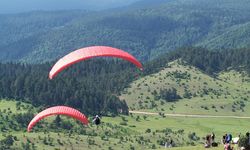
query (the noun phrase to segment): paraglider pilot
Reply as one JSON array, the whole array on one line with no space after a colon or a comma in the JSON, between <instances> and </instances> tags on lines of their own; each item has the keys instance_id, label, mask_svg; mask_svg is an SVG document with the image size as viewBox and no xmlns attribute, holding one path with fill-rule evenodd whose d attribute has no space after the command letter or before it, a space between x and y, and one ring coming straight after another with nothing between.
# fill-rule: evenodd
<instances>
[{"instance_id":1,"label":"paraglider pilot","mask_svg":"<svg viewBox=\"0 0 250 150\"><path fill-rule=\"evenodd\" d=\"M96 124L94 125L99 125L101 122L100 117L97 115L96 115L92 122Z\"/></svg>"}]
</instances>

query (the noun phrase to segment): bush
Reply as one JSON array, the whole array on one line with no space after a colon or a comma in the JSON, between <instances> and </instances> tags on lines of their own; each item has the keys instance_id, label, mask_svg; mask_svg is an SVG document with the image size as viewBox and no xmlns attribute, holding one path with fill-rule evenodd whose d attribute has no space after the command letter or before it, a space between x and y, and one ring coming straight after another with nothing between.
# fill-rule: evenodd
<instances>
[{"instance_id":1,"label":"bush","mask_svg":"<svg viewBox=\"0 0 250 150\"><path fill-rule=\"evenodd\" d=\"M152 149L156 149L156 145L154 143L151 147Z\"/></svg>"},{"instance_id":2,"label":"bush","mask_svg":"<svg viewBox=\"0 0 250 150\"><path fill-rule=\"evenodd\" d=\"M190 99L192 97L192 93L188 91L185 91L183 97L186 98Z\"/></svg>"},{"instance_id":3,"label":"bush","mask_svg":"<svg viewBox=\"0 0 250 150\"><path fill-rule=\"evenodd\" d=\"M193 133L189 133L188 136L188 138L194 141L198 141L200 139L196 134L194 131Z\"/></svg>"},{"instance_id":4,"label":"bush","mask_svg":"<svg viewBox=\"0 0 250 150\"><path fill-rule=\"evenodd\" d=\"M146 133L150 133L151 131L152 130L148 128L146 131Z\"/></svg>"},{"instance_id":5,"label":"bush","mask_svg":"<svg viewBox=\"0 0 250 150\"><path fill-rule=\"evenodd\" d=\"M5 139L1 140L0 143L2 145L7 147L5 148L7 148L13 145L14 141L13 136L12 135L8 135Z\"/></svg>"},{"instance_id":6,"label":"bush","mask_svg":"<svg viewBox=\"0 0 250 150\"><path fill-rule=\"evenodd\" d=\"M164 100L168 101L169 102L173 102L179 100L177 99L181 99L181 97L177 94L177 90L174 88L170 89L161 89L160 91L160 95L158 96Z\"/></svg>"},{"instance_id":7,"label":"bush","mask_svg":"<svg viewBox=\"0 0 250 150\"><path fill-rule=\"evenodd\" d=\"M247 136L241 136L239 140L239 145L238 143L239 147L244 147L247 149L245 150L250 149L250 145L248 145L248 141L249 143L248 139L249 140Z\"/></svg>"},{"instance_id":8,"label":"bush","mask_svg":"<svg viewBox=\"0 0 250 150\"><path fill-rule=\"evenodd\" d=\"M127 122L123 121L119 123L121 124L119 125L127 126Z\"/></svg>"}]
</instances>

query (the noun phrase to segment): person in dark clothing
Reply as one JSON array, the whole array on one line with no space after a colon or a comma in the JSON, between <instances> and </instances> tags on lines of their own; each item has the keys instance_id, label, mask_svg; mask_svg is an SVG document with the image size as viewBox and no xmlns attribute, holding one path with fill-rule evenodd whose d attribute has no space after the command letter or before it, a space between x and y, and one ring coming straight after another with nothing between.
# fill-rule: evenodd
<instances>
[{"instance_id":1,"label":"person in dark clothing","mask_svg":"<svg viewBox=\"0 0 250 150\"><path fill-rule=\"evenodd\" d=\"M248 144L250 147L250 133L248 132L247 131L246 136L248 139Z\"/></svg>"},{"instance_id":2,"label":"person in dark clothing","mask_svg":"<svg viewBox=\"0 0 250 150\"><path fill-rule=\"evenodd\" d=\"M218 145L219 144L215 142L215 135L212 131L211 138L211 143L212 147L217 147Z\"/></svg>"},{"instance_id":3,"label":"person in dark clothing","mask_svg":"<svg viewBox=\"0 0 250 150\"><path fill-rule=\"evenodd\" d=\"M211 147L211 135L208 135L204 138L206 139L205 144L205 148L207 148Z\"/></svg>"},{"instance_id":4,"label":"person in dark clothing","mask_svg":"<svg viewBox=\"0 0 250 150\"><path fill-rule=\"evenodd\" d=\"M95 125L99 125L101 122L100 118L97 114L93 120L94 124L95 122Z\"/></svg>"},{"instance_id":5,"label":"person in dark clothing","mask_svg":"<svg viewBox=\"0 0 250 150\"><path fill-rule=\"evenodd\" d=\"M226 143L226 139L227 135L226 133L222 138L222 144L225 144Z\"/></svg>"},{"instance_id":6,"label":"person in dark clothing","mask_svg":"<svg viewBox=\"0 0 250 150\"><path fill-rule=\"evenodd\" d=\"M215 138L215 134L213 132L211 135L212 142L214 142Z\"/></svg>"}]
</instances>

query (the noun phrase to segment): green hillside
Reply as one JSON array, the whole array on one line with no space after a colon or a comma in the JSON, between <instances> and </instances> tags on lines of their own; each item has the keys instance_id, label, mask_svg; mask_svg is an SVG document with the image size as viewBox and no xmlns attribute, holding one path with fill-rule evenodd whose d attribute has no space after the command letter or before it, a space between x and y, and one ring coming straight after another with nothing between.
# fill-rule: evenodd
<instances>
[{"instance_id":1,"label":"green hillside","mask_svg":"<svg viewBox=\"0 0 250 150\"><path fill-rule=\"evenodd\" d=\"M220 142L222 135L229 132L235 137L239 135L244 136L249 129L249 105L250 63L249 59L250 49L238 49L219 51L211 51L201 48L186 47L163 55L157 59L144 64L144 70L140 71L130 63L111 59L93 59L75 65L63 71L53 80L48 80L48 71L53 63L37 64L4 63L0 65L0 150L13 149L37 150L50 149L109 149L128 149L132 150L139 149L164 149L164 142L173 140L174 149L201 150L204 143L204 137L212 132L216 133L216 141ZM46 108L57 105L64 105L73 107L88 116L90 122L89 126L84 126L79 122L71 118L62 116L49 117L37 123L30 134L26 131L27 125L34 115ZM96 113L103 117L101 125L97 128L91 121ZM221 143L215 150L222 149ZM155 112L149 115L148 112Z\"/></svg>"},{"instance_id":2,"label":"green hillside","mask_svg":"<svg viewBox=\"0 0 250 150\"><path fill-rule=\"evenodd\" d=\"M0 103L1 113L0 117L1 127L0 144L2 149L12 149L41 150L46 149L50 150L59 149L109 149L117 150L128 149L164 149L164 142L171 139L174 141L174 146L180 148L173 148L176 149L185 149L190 150L202 148L202 137L209 133L214 132L216 133L216 141L220 142L220 138L225 132L229 132L236 136L239 132L244 133L249 129L249 121L244 119L233 119L223 120L220 118L184 118L155 116L137 115L110 117L102 117L102 125L98 128L90 123L90 126L84 126L73 119L67 117L61 116L61 121L59 122L59 126L55 126L55 117L48 117L36 125L31 133L26 132L26 127L31 118L23 120L23 125L19 122L21 119L14 118L16 116L23 117L18 110L22 110L22 114L27 114L30 109L35 110L32 112L36 113L37 109L26 103L19 103L12 101L1 100ZM12 119L12 125L7 125L6 116ZM241 128L239 129L234 127L240 124ZM2 115L5 111L9 115ZM220 145L218 149L221 149L222 145ZM90 120L93 117L89 117ZM218 150L215 147L214 150Z\"/></svg>"},{"instance_id":3,"label":"green hillside","mask_svg":"<svg viewBox=\"0 0 250 150\"><path fill-rule=\"evenodd\" d=\"M0 149L12 149L41 150L46 149L50 150L61 149L106 149L110 150L137 149L164 149L164 143L172 139L174 143L174 149L199 150L203 148L204 137L213 131L216 135L216 141L220 142L221 137L226 133L231 133L234 137L241 133L243 136L249 129L249 119L245 118L228 118L224 116L244 116L249 117L249 110L250 78L245 71L235 71L229 68L212 76L180 59L168 63L159 71L152 74L144 74L133 81L126 79L127 82L132 81L123 91L124 83L120 83L119 78L113 78L120 85L113 90L106 84L105 90L118 91L122 90L120 100L125 100L130 110L149 112L156 112L156 115L138 114L130 114L127 116L116 114L102 117L102 124L98 128L91 123L93 117L91 110L96 104L83 105L79 110L88 116L90 123L89 126L84 126L79 122L71 118L62 116L57 120L55 116L46 118L38 123L33 129L31 133L27 133L26 129L29 122L36 113L46 108L49 104L45 106L37 103L37 98L44 98L43 102L49 103L45 96L40 95L31 102L39 106L38 108L24 102L29 102L29 99L24 100L21 96L26 96L19 93L17 89L23 78L32 81L38 80L34 85L41 86L41 92L47 88L46 83L43 78L36 75L44 76L48 75L40 68L47 68L49 65L33 65L21 66L17 64L4 64L0 65L3 70L9 67L9 71L6 70L1 72L1 76L8 76L1 80L2 86L1 90L5 89L1 96L8 95L18 97L18 101L10 100L0 100ZM69 84L66 86L61 86L61 90L67 91L67 87L72 87L71 82L76 86L76 81L72 82L68 76L77 72L84 75L90 81L89 75L109 76L109 73L99 73L98 65L92 65L96 67L95 71L86 67L93 63L104 64L105 60L98 60L93 62L91 61L82 66L78 65L57 78L61 81L63 77L65 82ZM108 64L106 69L113 75L119 76L120 69L129 69L129 66L118 61L111 66L115 66L110 71ZM223 116L221 117L186 117L170 116L166 114L187 114L192 115L197 114L202 115ZM6 81L10 81L13 80L10 85L13 91L6 91L8 88ZM26 81L24 89L29 89L33 84ZM76 76L75 80L82 81L78 83L86 84L87 82ZM113 101L105 111L111 111ZM88 73L79 71L83 67L88 70ZM99 80L96 88L103 86ZM223 145L220 145L213 150L222 149ZM15 75L23 76L14 81ZM92 87L88 91L93 91L96 89ZM22 94L29 95L28 90ZM84 98L82 101L76 101L86 103ZM69 101L76 102L75 98ZM53 94L45 92L48 96ZM83 96L89 94L82 92ZM93 98L86 98L92 101L93 103ZM12 73L11 79L8 74ZM54 101L55 104L61 101ZM34 69L38 67L40 71ZM75 105L76 109L80 106ZM108 98L102 102L108 101ZM193 54L193 58L197 57ZM25 76L22 74L30 74ZM107 61L107 64L112 63Z\"/></svg>"},{"instance_id":4,"label":"green hillside","mask_svg":"<svg viewBox=\"0 0 250 150\"><path fill-rule=\"evenodd\" d=\"M146 76L131 83L129 88L125 89L119 98L125 100L131 110L138 110L154 112L170 113L193 114L227 115L245 116L249 116L250 112L250 104L249 100L250 92L250 79L246 73L242 72L241 73L231 70L219 73L216 77L209 76L200 70L184 63L179 60L167 64L166 67L157 73ZM169 89L176 89L176 98L164 96L164 91L167 96L166 92L170 90L170 94L174 95L172 90Z\"/></svg>"},{"instance_id":5,"label":"green hillside","mask_svg":"<svg viewBox=\"0 0 250 150\"><path fill-rule=\"evenodd\" d=\"M105 45L117 47L125 50L135 55L138 59L143 61L150 60L166 52L180 47L193 46L202 46L213 49L240 48L249 46L249 31L250 9L249 1L245 0L240 0L236 2L235 0L195 0L185 1L181 0L171 1L155 1L150 0L146 1L142 1L130 6L122 8L96 12L74 11L35 12L11 15L0 15L0 32L0 61L18 61L34 63L39 63L54 60L77 48L95 45Z\"/></svg>"}]
</instances>

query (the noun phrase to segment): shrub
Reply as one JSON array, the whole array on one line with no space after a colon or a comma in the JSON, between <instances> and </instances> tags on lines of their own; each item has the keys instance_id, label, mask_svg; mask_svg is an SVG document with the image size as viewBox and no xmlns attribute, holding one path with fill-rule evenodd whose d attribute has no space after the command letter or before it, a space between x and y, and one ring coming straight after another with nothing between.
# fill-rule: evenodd
<instances>
[{"instance_id":1,"label":"shrub","mask_svg":"<svg viewBox=\"0 0 250 150\"><path fill-rule=\"evenodd\" d=\"M177 90L174 88L170 89L161 89L160 92L159 98L160 96L160 98L169 102L173 102L179 100L177 99L181 99L181 97L177 94Z\"/></svg>"},{"instance_id":2,"label":"shrub","mask_svg":"<svg viewBox=\"0 0 250 150\"><path fill-rule=\"evenodd\" d=\"M119 125L127 126L127 122L123 121L119 123L121 124Z\"/></svg>"},{"instance_id":3,"label":"shrub","mask_svg":"<svg viewBox=\"0 0 250 150\"><path fill-rule=\"evenodd\" d=\"M146 131L146 133L151 133L151 129L148 128Z\"/></svg>"},{"instance_id":4,"label":"shrub","mask_svg":"<svg viewBox=\"0 0 250 150\"><path fill-rule=\"evenodd\" d=\"M188 138L194 141L197 141L201 139L195 134L197 133L193 132L188 134Z\"/></svg>"},{"instance_id":5,"label":"shrub","mask_svg":"<svg viewBox=\"0 0 250 150\"><path fill-rule=\"evenodd\" d=\"M239 147L245 147L246 150L249 149L250 149L250 145L248 145L248 141L249 143L248 139L249 140L247 136L241 136L239 140L239 145L238 143Z\"/></svg>"}]
</instances>

